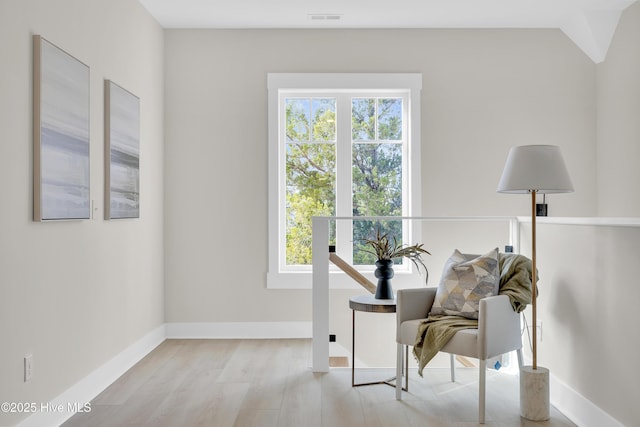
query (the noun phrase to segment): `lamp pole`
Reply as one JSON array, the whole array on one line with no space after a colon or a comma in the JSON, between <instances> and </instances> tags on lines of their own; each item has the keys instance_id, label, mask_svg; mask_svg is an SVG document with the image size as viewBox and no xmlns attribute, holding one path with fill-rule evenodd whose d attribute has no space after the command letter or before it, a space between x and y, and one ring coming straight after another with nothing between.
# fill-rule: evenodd
<instances>
[{"instance_id":1,"label":"lamp pole","mask_svg":"<svg viewBox=\"0 0 640 427\"><path fill-rule=\"evenodd\" d=\"M573 191L573 187L560 152L559 147L550 145L527 145L529 146L512 147L507 158L497 191L503 193L531 194L532 246L531 261L532 269L531 276L532 282L531 286L532 329L532 366L522 366L520 370L520 390L521 416L529 420L538 421L548 420L550 416L549 381L549 369L537 366L537 264L536 250L537 239L536 234L536 193L564 193Z\"/></svg>"},{"instance_id":2,"label":"lamp pole","mask_svg":"<svg viewBox=\"0 0 640 427\"><path fill-rule=\"evenodd\" d=\"M531 190L532 206L532 317L533 341L532 345L533 361L532 367L535 371L537 368L537 311L536 307L537 293L537 282L536 251L536 190Z\"/></svg>"}]
</instances>

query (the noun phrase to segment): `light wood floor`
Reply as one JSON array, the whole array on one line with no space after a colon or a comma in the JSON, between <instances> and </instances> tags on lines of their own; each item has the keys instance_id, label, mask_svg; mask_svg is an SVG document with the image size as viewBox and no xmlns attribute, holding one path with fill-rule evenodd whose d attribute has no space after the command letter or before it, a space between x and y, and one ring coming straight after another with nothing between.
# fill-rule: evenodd
<instances>
[{"instance_id":1,"label":"light wood floor","mask_svg":"<svg viewBox=\"0 0 640 427\"><path fill-rule=\"evenodd\" d=\"M363 427L367 426L456 427L477 425L478 379L477 368L458 368L456 383L450 382L448 369L427 368L423 379L414 370L410 372L409 392L403 393L403 401L395 401L395 389L386 385L377 385L351 388L351 368L333 368L326 375L310 371L311 340L167 340L93 400L90 413L77 414L65 423L64 427L136 426L295 427ZM575 426L553 407L550 421L539 423L522 420L519 415L519 388L518 377L489 370L487 377L487 426ZM357 369L356 382L374 381L393 375L393 369Z\"/></svg>"}]
</instances>

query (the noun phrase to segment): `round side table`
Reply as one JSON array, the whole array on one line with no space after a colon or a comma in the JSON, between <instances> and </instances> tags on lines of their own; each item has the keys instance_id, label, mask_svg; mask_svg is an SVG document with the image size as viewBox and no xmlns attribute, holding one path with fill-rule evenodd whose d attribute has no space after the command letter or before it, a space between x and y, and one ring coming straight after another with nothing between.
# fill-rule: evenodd
<instances>
[{"instance_id":1,"label":"round side table","mask_svg":"<svg viewBox=\"0 0 640 427\"><path fill-rule=\"evenodd\" d=\"M396 313L396 299L375 299L374 295L359 295L350 298L349 302L349 306L352 310L352 383L352 387L380 384L386 384L395 388L396 384L391 382L396 380L396 376L386 380L355 384L355 315L356 311L375 313ZM406 352L406 360L404 365L405 371L405 384L404 391L408 391L408 352Z\"/></svg>"}]
</instances>

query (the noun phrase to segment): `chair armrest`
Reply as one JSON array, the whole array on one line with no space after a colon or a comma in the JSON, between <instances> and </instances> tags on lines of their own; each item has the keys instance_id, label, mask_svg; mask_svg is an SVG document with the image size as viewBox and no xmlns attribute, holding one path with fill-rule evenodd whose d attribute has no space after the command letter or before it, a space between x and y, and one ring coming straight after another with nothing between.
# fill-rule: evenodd
<instances>
[{"instance_id":1,"label":"chair armrest","mask_svg":"<svg viewBox=\"0 0 640 427\"><path fill-rule=\"evenodd\" d=\"M521 348L522 344L520 321L520 314L515 312L512 307L508 296L504 295L499 295L481 299L479 307L478 328L478 339L480 359L486 359Z\"/></svg>"},{"instance_id":2,"label":"chair armrest","mask_svg":"<svg viewBox=\"0 0 640 427\"><path fill-rule=\"evenodd\" d=\"M405 321L426 318L430 310L435 298L437 288L417 288L413 289L402 289L397 291L396 298L396 313L398 334L400 325Z\"/></svg>"}]
</instances>

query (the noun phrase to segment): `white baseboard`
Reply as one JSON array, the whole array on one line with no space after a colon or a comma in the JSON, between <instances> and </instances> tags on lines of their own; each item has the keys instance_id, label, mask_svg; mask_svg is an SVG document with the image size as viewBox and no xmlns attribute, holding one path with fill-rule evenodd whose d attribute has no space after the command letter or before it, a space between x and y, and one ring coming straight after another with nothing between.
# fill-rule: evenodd
<instances>
[{"instance_id":1,"label":"white baseboard","mask_svg":"<svg viewBox=\"0 0 640 427\"><path fill-rule=\"evenodd\" d=\"M612 427L624 427L624 425L580 394L561 381L551 373L550 376L550 396L551 404L578 426L583 427L599 427L603 426Z\"/></svg>"},{"instance_id":2,"label":"white baseboard","mask_svg":"<svg viewBox=\"0 0 640 427\"><path fill-rule=\"evenodd\" d=\"M77 412L88 409L84 406L114 382L123 374L165 340L165 325L162 325L146 335L128 347L116 356L50 402L52 410L40 410L18 424L18 427L28 427L57 426L63 423Z\"/></svg>"},{"instance_id":3,"label":"white baseboard","mask_svg":"<svg viewBox=\"0 0 640 427\"><path fill-rule=\"evenodd\" d=\"M227 322L205 323L166 323L166 338L171 339L274 339L297 338L312 338L312 323L309 321L301 321L299 322Z\"/></svg>"}]
</instances>

